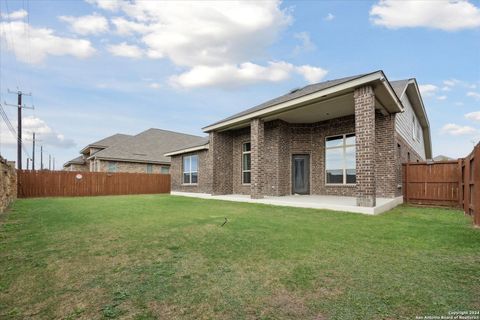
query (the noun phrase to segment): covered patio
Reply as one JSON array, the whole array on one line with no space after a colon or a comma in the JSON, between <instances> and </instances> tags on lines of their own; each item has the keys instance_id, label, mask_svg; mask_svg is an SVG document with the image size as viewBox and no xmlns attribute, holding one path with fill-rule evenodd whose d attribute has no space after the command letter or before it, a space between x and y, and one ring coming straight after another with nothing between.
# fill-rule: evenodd
<instances>
[{"instance_id":1,"label":"covered patio","mask_svg":"<svg viewBox=\"0 0 480 320\"><path fill-rule=\"evenodd\" d=\"M178 192L172 191L171 195L210 199L239 202L258 203L279 206L285 206L318 209L323 209L337 211L357 213L372 215L380 214L389 210L402 203L403 203L403 197L389 198L376 198L376 205L372 207L366 207L358 206L356 197L337 196L317 195L299 195L277 196L265 196L259 199L252 198L248 195L233 194L223 195L213 195L205 193L200 193Z\"/></svg>"}]
</instances>

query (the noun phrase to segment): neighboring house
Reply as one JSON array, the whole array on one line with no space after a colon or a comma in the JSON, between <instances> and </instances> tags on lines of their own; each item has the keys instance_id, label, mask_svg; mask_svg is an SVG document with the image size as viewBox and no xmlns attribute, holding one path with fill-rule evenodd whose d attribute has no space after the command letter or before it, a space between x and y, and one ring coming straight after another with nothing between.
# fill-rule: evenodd
<instances>
[{"instance_id":1,"label":"neighboring house","mask_svg":"<svg viewBox=\"0 0 480 320\"><path fill-rule=\"evenodd\" d=\"M207 193L215 195L226 194L246 194L254 198L300 194L352 196L357 197L357 205L370 207L376 205L376 197L394 198L402 195L401 162L431 159L431 147L429 123L416 80L412 79L389 82L382 70L370 73L334 80L307 86L254 107L203 128L210 138L195 144L190 144L167 153L171 158L172 191Z\"/></svg>"},{"instance_id":2,"label":"neighboring house","mask_svg":"<svg viewBox=\"0 0 480 320\"><path fill-rule=\"evenodd\" d=\"M92 164L88 158L92 156L97 152L103 150L116 144L123 142L127 139L132 137L131 135L121 134L115 134L90 144L84 147L80 152L81 155L69 161L64 164L64 170L69 171L93 171Z\"/></svg>"},{"instance_id":3,"label":"neighboring house","mask_svg":"<svg viewBox=\"0 0 480 320\"><path fill-rule=\"evenodd\" d=\"M456 159L447 156L441 155L439 155L435 157L434 156L433 161L437 162L446 161L452 161Z\"/></svg>"},{"instance_id":4,"label":"neighboring house","mask_svg":"<svg viewBox=\"0 0 480 320\"><path fill-rule=\"evenodd\" d=\"M204 140L202 137L159 129L152 128L132 136L118 134L99 141L84 148L81 152L85 163L86 171L97 172L119 172L142 173L169 173L170 162L170 158L163 155L169 150ZM75 159L68 162L72 166Z\"/></svg>"}]
</instances>

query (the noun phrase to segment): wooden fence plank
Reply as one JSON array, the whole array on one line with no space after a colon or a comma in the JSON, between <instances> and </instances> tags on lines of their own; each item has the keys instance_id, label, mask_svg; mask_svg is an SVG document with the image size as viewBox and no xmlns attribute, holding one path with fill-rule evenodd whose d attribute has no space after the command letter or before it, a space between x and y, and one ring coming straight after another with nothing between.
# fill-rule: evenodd
<instances>
[{"instance_id":1,"label":"wooden fence plank","mask_svg":"<svg viewBox=\"0 0 480 320\"><path fill-rule=\"evenodd\" d=\"M50 171L37 171L17 170L18 190L18 198L40 197L85 196L110 195L143 194L170 193L170 175L166 174L117 173L93 172ZM77 175L82 178L77 179Z\"/></svg>"}]
</instances>

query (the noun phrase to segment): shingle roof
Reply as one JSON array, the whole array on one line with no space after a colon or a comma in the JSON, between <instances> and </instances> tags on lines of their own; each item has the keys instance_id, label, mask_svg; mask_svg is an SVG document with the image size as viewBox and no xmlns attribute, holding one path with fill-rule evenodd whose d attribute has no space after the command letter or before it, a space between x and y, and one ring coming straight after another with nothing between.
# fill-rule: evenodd
<instances>
[{"instance_id":1,"label":"shingle roof","mask_svg":"<svg viewBox=\"0 0 480 320\"><path fill-rule=\"evenodd\" d=\"M129 135L117 133L113 135L89 144L87 147L94 146L105 147L109 147L125 140L133 136Z\"/></svg>"},{"instance_id":2,"label":"shingle roof","mask_svg":"<svg viewBox=\"0 0 480 320\"><path fill-rule=\"evenodd\" d=\"M224 119L216 122L208 126L211 126L249 114L269 107L275 105L298 98L312 93L332 87L336 85L356 79L371 74L376 73L374 72L370 73L367 73L326 81L314 84L308 85L302 88L294 90L286 94L263 103L251 108L245 110Z\"/></svg>"},{"instance_id":3,"label":"shingle roof","mask_svg":"<svg viewBox=\"0 0 480 320\"><path fill-rule=\"evenodd\" d=\"M194 143L183 145L175 149L166 151L166 154L175 152L179 151L203 146L208 144L209 142L209 137L207 136L205 137L204 137L200 140Z\"/></svg>"},{"instance_id":4,"label":"shingle roof","mask_svg":"<svg viewBox=\"0 0 480 320\"><path fill-rule=\"evenodd\" d=\"M171 150L183 148L186 145L190 145L203 142L205 138L203 137L176 132L159 129L151 128L132 137L96 153L93 157L97 158L122 160L124 161L153 162L170 163L170 158L163 155Z\"/></svg>"},{"instance_id":5,"label":"shingle roof","mask_svg":"<svg viewBox=\"0 0 480 320\"><path fill-rule=\"evenodd\" d=\"M390 83L395 92L400 99L401 97L401 96L405 90L405 89L410 81L410 79L403 79L405 80L390 81Z\"/></svg>"},{"instance_id":6,"label":"shingle roof","mask_svg":"<svg viewBox=\"0 0 480 320\"><path fill-rule=\"evenodd\" d=\"M79 156L75 158L66 162L64 165L65 166L69 165L70 164L80 164L82 165L86 163L84 158L83 156Z\"/></svg>"}]
</instances>

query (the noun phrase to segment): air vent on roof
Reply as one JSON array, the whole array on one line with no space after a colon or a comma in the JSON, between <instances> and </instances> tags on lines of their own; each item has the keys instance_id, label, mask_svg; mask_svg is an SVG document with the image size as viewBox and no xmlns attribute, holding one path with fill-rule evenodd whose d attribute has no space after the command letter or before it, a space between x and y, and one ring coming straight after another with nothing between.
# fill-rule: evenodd
<instances>
[{"instance_id":1,"label":"air vent on roof","mask_svg":"<svg viewBox=\"0 0 480 320\"><path fill-rule=\"evenodd\" d=\"M301 88L296 88L292 89L289 93L290 94L292 94L301 90Z\"/></svg>"}]
</instances>

